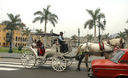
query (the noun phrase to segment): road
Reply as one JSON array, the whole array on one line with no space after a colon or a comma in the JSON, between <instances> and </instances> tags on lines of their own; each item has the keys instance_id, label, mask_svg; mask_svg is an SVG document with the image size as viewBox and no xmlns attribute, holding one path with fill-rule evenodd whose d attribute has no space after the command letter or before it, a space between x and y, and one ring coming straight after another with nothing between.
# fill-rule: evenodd
<instances>
[{"instance_id":1,"label":"road","mask_svg":"<svg viewBox=\"0 0 128 78\"><path fill-rule=\"evenodd\" d=\"M76 70L77 66L77 61L74 60L72 65L69 67L63 72L57 72L52 69L51 64L50 62L46 62L46 64L42 65L41 66L29 69L24 68L21 64L21 63L20 59L8 58L0 58L0 78L88 78L88 73L87 71L84 63L82 63L81 67L81 71L78 71ZM92 56L94 57L90 57L89 60L90 61L94 59L103 59L103 57L98 57ZM77 49L72 49L74 50L72 52L77 51L75 50ZM11 54L11 56L16 56L12 54ZM72 53L71 53L71 55L75 55Z\"/></svg>"},{"instance_id":2,"label":"road","mask_svg":"<svg viewBox=\"0 0 128 78\"><path fill-rule=\"evenodd\" d=\"M81 69L83 70L79 71L76 70L77 62L72 62L74 63L63 72L57 72L53 70L49 62L44 65L41 65L41 66L29 69L24 68L21 64L20 61L20 59L3 58L0 58L0 77L3 78L88 78L87 75L88 74L84 66L84 64L82 64L82 68Z\"/></svg>"}]
</instances>

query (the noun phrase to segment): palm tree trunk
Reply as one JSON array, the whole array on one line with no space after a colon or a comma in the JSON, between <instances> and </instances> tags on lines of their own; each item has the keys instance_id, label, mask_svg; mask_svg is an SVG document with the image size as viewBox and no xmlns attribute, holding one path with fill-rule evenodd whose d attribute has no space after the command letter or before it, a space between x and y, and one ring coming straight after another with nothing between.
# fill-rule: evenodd
<instances>
[{"instance_id":1,"label":"palm tree trunk","mask_svg":"<svg viewBox=\"0 0 128 78\"><path fill-rule=\"evenodd\" d=\"M94 40L96 43L96 25L94 25Z\"/></svg>"},{"instance_id":2,"label":"palm tree trunk","mask_svg":"<svg viewBox=\"0 0 128 78\"><path fill-rule=\"evenodd\" d=\"M45 23L44 32L46 35L46 27L47 23L45 19Z\"/></svg>"},{"instance_id":3,"label":"palm tree trunk","mask_svg":"<svg viewBox=\"0 0 128 78\"><path fill-rule=\"evenodd\" d=\"M44 33L45 34L43 42L46 47L47 45L47 41L46 36L46 32L47 20L45 20L45 22Z\"/></svg>"}]
</instances>

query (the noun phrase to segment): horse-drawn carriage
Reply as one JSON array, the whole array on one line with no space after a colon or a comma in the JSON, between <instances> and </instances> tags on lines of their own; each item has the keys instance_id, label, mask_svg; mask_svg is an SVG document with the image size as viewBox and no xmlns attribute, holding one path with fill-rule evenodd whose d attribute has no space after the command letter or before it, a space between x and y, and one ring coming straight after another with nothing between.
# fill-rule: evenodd
<instances>
[{"instance_id":1,"label":"horse-drawn carriage","mask_svg":"<svg viewBox=\"0 0 128 78\"><path fill-rule=\"evenodd\" d=\"M23 53L21 57L21 61L23 66L26 68L31 68L37 66L41 65L39 64L44 64L48 61L52 62L51 63L52 68L56 71L63 71L69 66L72 64L72 58L70 58L70 53L72 50L70 42L68 42L68 52L67 52L64 53L60 52L60 45L58 44L53 44L53 45L52 47L48 49L47 47L45 50L45 54L42 56L38 55L37 50L37 48L32 48L31 46L27 47L24 48Z\"/></svg>"}]
</instances>

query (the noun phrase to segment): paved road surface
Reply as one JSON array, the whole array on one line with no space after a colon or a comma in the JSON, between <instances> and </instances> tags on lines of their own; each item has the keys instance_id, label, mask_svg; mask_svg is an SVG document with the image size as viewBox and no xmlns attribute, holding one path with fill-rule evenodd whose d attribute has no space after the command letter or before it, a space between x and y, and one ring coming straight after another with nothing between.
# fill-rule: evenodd
<instances>
[{"instance_id":1,"label":"paved road surface","mask_svg":"<svg viewBox=\"0 0 128 78\"><path fill-rule=\"evenodd\" d=\"M21 64L19 59L0 58L0 78L88 78L87 76L88 72L87 74L85 67L84 68L83 66L81 71L77 71L76 68L77 63L75 61L72 66L68 68L63 72L57 72L53 70L50 64L50 62L47 62L46 64L39 67L37 67L29 69L24 68Z\"/></svg>"}]
</instances>

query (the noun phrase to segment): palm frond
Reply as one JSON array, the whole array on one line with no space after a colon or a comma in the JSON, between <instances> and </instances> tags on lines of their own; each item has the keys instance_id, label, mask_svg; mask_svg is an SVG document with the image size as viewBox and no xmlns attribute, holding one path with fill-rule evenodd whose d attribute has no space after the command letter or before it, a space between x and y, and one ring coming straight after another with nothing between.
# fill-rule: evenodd
<instances>
[{"instance_id":1,"label":"palm frond","mask_svg":"<svg viewBox=\"0 0 128 78\"><path fill-rule=\"evenodd\" d=\"M11 21L13 22L14 18L14 15L13 14L9 14L7 13L8 16Z\"/></svg>"},{"instance_id":2,"label":"palm frond","mask_svg":"<svg viewBox=\"0 0 128 78\"><path fill-rule=\"evenodd\" d=\"M40 21L41 19L40 15L39 17L36 17L33 21L34 24L36 21Z\"/></svg>"},{"instance_id":3,"label":"palm frond","mask_svg":"<svg viewBox=\"0 0 128 78\"><path fill-rule=\"evenodd\" d=\"M90 14L92 18L94 18L94 14L92 10L90 10L86 9L86 11Z\"/></svg>"},{"instance_id":4,"label":"palm frond","mask_svg":"<svg viewBox=\"0 0 128 78\"><path fill-rule=\"evenodd\" d=\"M53 20L49 20L54 27L55 27L55 22Z\"/></svg>"},{"instance_id":5,"label":"palm frond","mask_svg":"<svg viewBox=\"0 0 128 78\"><path fill-rule=\"evenodd\" d=\"M105 25L102 25L104 24L100 22L100 24L99 22L101 30L105 30Z\"/></svg>"},{"instance_id":6,"label":"palm frond","mask_svg":"<svg viewBox=\"0 0 128 78\"><path fill-rule=\"evenodd\" d=\"M10 21L3 21L2 24L7 25L11 23Z\"/></svg>"},{"instance_id":7,"label":"palm frond","mask_svg":"<svg viewBox=\"0 0 128 78\"><path fill-rule=\"evenodd\" d=\"M49 11L49 10L51 6L52 5L48 5L47 7L47 11Z\"/></svg>"},{"instance_id":8,"label":"palm frond","mask_svg":"<svg viewBox=\"0 0 128 78\"><path fill-rule=\"evenodd\" d=\"M95 10L95 17L99 17L98 16L100 12L100 8L99 8Z\"/></svg>"},{"instance_id":9,"label":"palm frond","mask_svg":"<svg viewBox=\"0 0 128 78\"><path fill-rule=\"evenodd\" d=\"M35 15L42 15L40 16L44 15L42 11L38 11L33 14Z\"/></svg>"},{"instance_id":10,"label":"palm frond","mask_svg":"<svg viewBox=\"0 0 128 78\"><path fill-rule=\"evenodd\" d=\"M90 19L89 20L85 22L84 27L85 28L87 28L87 25L89 29L92 29L93 25L93 21L94 20Z\"/></svg>"},{"instance_id":11,"label":"palm frond","mask_svg":"<svg viewBox=\"0 0 128 78\"><path fill-rule=\"evenodd\" d=\"M53 17L57 19L58 19L58 16L55 14L51 14L51 17Z\"/></svg>"}]
</instances>

